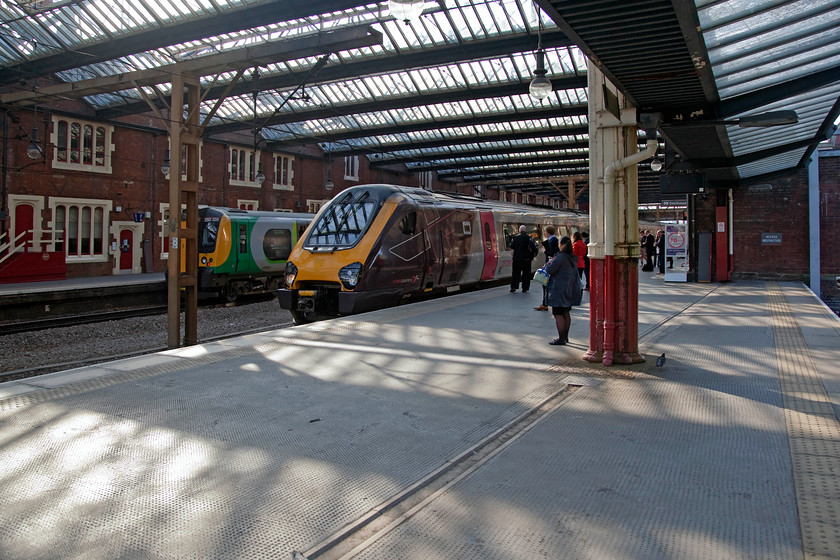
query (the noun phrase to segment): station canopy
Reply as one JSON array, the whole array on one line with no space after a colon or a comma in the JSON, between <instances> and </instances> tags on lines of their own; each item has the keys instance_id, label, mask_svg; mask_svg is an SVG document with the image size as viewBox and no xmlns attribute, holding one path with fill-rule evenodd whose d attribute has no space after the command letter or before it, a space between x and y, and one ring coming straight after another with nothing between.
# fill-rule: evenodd
<instances>
[{"instance_id":1,"label":"station canopy","mask_svg":"<svg viewBox=\"0 0 840 560\"><path fill-rule=\"evenodd\" d=\"M444 180L559 199L569 180L584 188L588 181L587 57L591 58L659 133L666 168L657 174L641 164L639 203L654 203L669 198L658 189L662 173L703 173L710 186L731 187L805 165L816 146L833 133L840 111L840 0L694 0L427 0L420 16L408 22L392 17L388 2L361 3L357 0L6 0L0 3L0 102L4 106L58 106L64 98L84 100L101 120L139 122L137 117L165 113L172 71L199 74L202 85L201 112L210 116L205 138L252 137L259 148L281 152L317 146L330 158L363 153L374 166L406 165L412 172L434 171ZM541 48L552 92L541 101L528 94ZM792 110L797 114L797 123L771 127L744 127L765 114Z\"/></svg>"}]
</instances>

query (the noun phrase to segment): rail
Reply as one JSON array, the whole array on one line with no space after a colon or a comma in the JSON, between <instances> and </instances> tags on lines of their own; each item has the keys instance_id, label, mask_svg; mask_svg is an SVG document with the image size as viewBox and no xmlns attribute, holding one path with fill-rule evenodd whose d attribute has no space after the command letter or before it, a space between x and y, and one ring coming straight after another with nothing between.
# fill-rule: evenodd
<instances>
[{"instance_id":1,"label":"rail","mask_svg":"<svg viewBox=\"0 0 840 560\"><path fill-rule=\"evenodd\" d=\"M31 232L31 230L27 231L23 231L14 238L7 242L3 242L4 238L8 237L8 234L4 232L0 235L0 265L4 262L20 249L24 247L24 243L18 246L17 243L20 239L22 237Z\"/></svg>"},{"instance_id":2,"label":"rail","mask_svg":"<svg viewBox=\"0 0 840 560\"><path fill-rule=\"evenodd\" d=\"M22 231L9 241L4 242L5 238L9 237L9 234L5 232L0 233L0 264L9 259L13 254L27 250L27 242L30 250L35 250L36 246L36 242L34 238L37 232L33 229ZM57 233L62 233L62 230L40 230L39 234L41 238L37 243L40 247L46 246L51 248L55 247ZM27 240L22 243L18 243L20 239L30 234L32 238Z\"/></svg>"}]
</instances>

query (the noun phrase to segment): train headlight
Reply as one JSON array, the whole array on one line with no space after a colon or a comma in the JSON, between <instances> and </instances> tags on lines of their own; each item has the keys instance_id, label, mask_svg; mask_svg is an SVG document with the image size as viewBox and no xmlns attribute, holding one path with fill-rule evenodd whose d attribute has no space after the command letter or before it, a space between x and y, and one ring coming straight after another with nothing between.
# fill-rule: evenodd
<instances>
[{"instance_id":1,"label":"train headlight","mask_svg":"<svg viewBox=\"0 0 840 560\"><path fill-rule=\"evenodd\" d=\"M208 264L208 260L206 256L202 256L200 261L202 265L207 266Z\"/></svg>"},{"instance_id":2,"label":"train headlight","mask_svg":"<svg viewBox=\"0 0 840 560\"><path fill-rule=\"evenodd\" d=\"M345 288L349 290L354 289L357 284L362 266L362 264L358 262L354 262L340 269L338 275L341 282Z\"/></svg>"},{"instance_id":3,"label":"train headlight","mask_svg":"<svg viewBox=\"0 0 840 560\"><path fill-rule=\"evenodd\" d=\"M284 280L287 288L291 289L293 285L296 278L298 272L298 268L291 262L287 262L285 272L285 276Z\"/></svg>"}]
</instances>

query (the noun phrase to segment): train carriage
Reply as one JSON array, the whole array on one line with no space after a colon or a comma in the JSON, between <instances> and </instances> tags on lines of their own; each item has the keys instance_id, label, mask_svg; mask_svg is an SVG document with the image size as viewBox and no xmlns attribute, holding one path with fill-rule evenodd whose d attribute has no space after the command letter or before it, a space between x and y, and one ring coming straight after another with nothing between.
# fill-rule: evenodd
<instances>
[{"instance_id":1,"label":"train carriage","mask_svg":"<svg viewBox=\"0 0 840 560\"><path fill-rule=\"evenodd\" d=\"M288 258L293 248L313 218L312 214L251 211L228 208L204 207L199 209L198 232L198 292L203 297L220 297L230 302L245 294L263 292L274 292L282 283Z\"/></svg>"},{"instance_id":2,"label":"train carriage","mask_svg":"<svg viewBox=\"0 0 840 560\"><path fill-rule=\"evenodd\" d=\"M544 226L554 225L562 235L586 229L589 217L578 212L546 210L516 204L481 200L469 197L429 192L422 189L389 185L361 185L342 191L316 215L309 229L290 254L285 277L285 287L277 291L280 307L290 311L296 323L304 323L318 318L352 314L382 308L425 295L451 292L483 284L498 283L510 278L512 265L509 242L520 226L525 225L531 235L542 240Z\"/></svg>"}]
</instances>

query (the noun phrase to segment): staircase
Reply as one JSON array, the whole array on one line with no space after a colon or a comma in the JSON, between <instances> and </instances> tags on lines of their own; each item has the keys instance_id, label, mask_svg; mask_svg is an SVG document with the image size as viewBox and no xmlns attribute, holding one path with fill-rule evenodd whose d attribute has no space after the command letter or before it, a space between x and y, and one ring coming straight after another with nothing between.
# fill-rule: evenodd
<instances>
[{"instance_id":1,"label":"staircase","mask_svg":"<svg viewBox=\"0 0 840 560\"><path fill-rule=\"evenodd\" d=\"M35 251L32 242L21 241L32 237L33 231L22 232L13 239L8 240L5 232L0 235L0 284L21 283L66 279L66 263L64 251ZM43 246L52 246L51 239ZM52 231L43 233L51 235Z\"/></svg>"}]
</instances>

